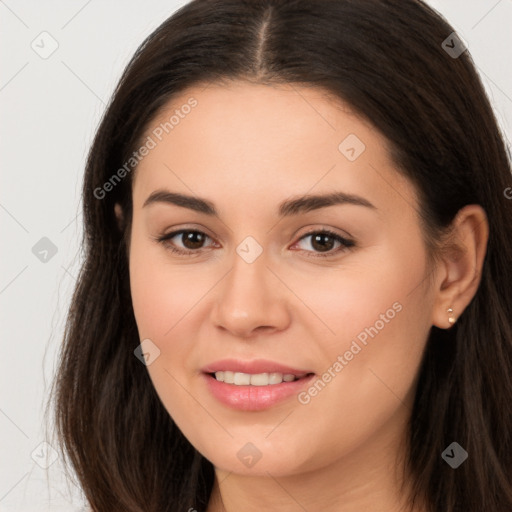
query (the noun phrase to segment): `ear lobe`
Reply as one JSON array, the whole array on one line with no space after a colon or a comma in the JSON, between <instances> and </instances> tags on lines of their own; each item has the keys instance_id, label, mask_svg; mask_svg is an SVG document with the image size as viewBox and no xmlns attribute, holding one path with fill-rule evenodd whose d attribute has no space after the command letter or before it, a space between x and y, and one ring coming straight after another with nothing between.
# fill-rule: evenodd
<instances>
[{"instance_id":1,"label":"ear lobe","mask_svg":"<svg viewBox=\"0 0 512 512\"><path fill-rule=\"evenodd\" d=\"M115 215L116 217L119 230L122 231L124 227L124 214L121 206L119 203L115 203L114 208Z\"/></svg>"},{"instance_id":2,"label":"ear lobe","mask_svg":"<svg viewBox=\"0 0 512 512\"><path fill-rule=\"evenodd\" d=\"M483 265L487 248L489 229L486 213L480 205L467 205L459 211L453 223L453 229L442 255L440 265L443 269L441 281L438 285L433 313L432 324L444 329L450 328L454 323L453 318L457 319L474 297L480 284Z\"/></svg>"}]
</instances>

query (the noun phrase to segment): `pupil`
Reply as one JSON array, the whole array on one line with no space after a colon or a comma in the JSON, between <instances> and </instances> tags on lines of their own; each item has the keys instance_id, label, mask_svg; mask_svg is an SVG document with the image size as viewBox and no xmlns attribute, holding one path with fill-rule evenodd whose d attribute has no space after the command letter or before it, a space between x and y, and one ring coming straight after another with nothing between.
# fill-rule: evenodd
<instances>
[{"instance_id":1,"label":"pupil","mask_svg":"<svg viewBox=\"0 0 512 512\"><path fill-rule=\"evenodd\" d=\"M321 251L327 251L330 249L332 249L333 243L331 235L327 234L318 234L313 237L313 241L312 244L315 249L316 249L315 244L319 243L319 247ZM331 239L331 243L329 243L325 244L325 238Z\"/></svg>"},{"instance_id":2,"label":"pupil","mask_svg":"<svg viewBox=\"0 0 512 512\"><path fill-rule=\"evenodd\" d=\"M192 249L196 248L200 248L203 242L204 242L202 234L198 232L185 232L181 235L185 237L183 241L185 246L188 248ZM193 240L197 237L200 239L197 241Z\"/></svg>"}]
</instances>

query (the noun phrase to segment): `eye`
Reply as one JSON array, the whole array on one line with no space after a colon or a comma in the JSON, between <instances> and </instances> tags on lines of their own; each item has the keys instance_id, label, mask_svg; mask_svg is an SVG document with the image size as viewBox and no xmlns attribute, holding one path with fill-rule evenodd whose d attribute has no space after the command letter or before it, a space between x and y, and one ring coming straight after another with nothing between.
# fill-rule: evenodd
<instances>
[{"instance_id":1,"label":"eye","mask_svg":"<svg viewBox=\"0 0 512 512\"><path fill-rule=\"evenodd\" d=\"M157 241L161 243L168 249L175 254L192 256L201 253L204 248L203 245L206 239L211 239L208 235L201 231L189 229L181 229L158 237ZM356 245L354 241L347 239L332 231L324 229L310 232L302 236L294 245L298 244L307 238L312 237L310 244L314 251L307 250L305 252L316 253L307 257L326 257L333 256ZM175 242L170 242L175 238L181 241L184 247L176 246ZM339 244L338 248L333 251L333 246L337 243Z\"/></svg>"},{"instance_id":2,"label":"eye","mask_svg":"<svg viewBox=\"0 0 512 512\"><path fill-rule=\"evenodd\" d=\"M325 230L312 231L301 237L299 241L295 245L306 239L312 237L309 245L315 250L306 252L314 252L318 249L320 252L307 256L310 257L327 257L336 255L341 252L346 250L351 247L355 246L355 242L345 238L332 231L324 229ZM332 249L335 244L336 243L340 244L336 250L332 251Z\"/></svg>"},{"instance_id":3,"label":"eye","mask_svg":"<svg viewBox=\"0 0 512 512\"><path fill-rule=\"evenodd\" d=\"M157 240L174 253L182 255L192 255L192 253L199 253L206 238L211 238L207 235L200 231L188 229L184 229L172 232L157 238ZM174 238L178 238L185 247L184 248L176 247L174 243L168 243Z\"/></svg>"}]
</instances>

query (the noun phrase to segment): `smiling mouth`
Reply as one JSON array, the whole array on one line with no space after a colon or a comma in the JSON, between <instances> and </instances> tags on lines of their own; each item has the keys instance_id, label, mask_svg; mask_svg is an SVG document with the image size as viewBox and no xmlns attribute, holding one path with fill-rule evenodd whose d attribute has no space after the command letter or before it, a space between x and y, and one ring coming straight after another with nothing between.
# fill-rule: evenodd
<instances>
[{"instance_id":1,"label":"smiling mouth","mask_svg":"<svg viewBox=\"0 0 512 512\"><path fill-rule=\"evenodd\" d=\"M288 373L284 373L276 372L252 374L240 372L226 371L216 371L218 372L208 374L217 381L238 386L269 386L292 382L306 378L314 374L312 373L305 373L300 375L296 375Z\"/></svg>"}]
</instances>

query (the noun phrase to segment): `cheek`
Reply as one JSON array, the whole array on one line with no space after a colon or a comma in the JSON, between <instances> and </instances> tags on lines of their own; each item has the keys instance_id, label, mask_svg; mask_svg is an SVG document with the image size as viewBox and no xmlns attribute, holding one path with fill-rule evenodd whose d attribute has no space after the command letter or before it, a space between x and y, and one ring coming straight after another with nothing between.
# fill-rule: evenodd
<instances>
[{"instance_id":1,"label":"cheek","mask_svg":"<svg viewBox=\"0 0 512 512\"><path fill-rule=\"evenodd\" d=\"M406 414L414 396L415 382L430 327L426 313L429 309L429 300L422 285L425 269L425 260L399 257L398 248L379 255L378 262L367 266L364 271L340 276L338 290L332 290L336 280L331 280L331 291L309 296L310 302L323 312L323 319L336 334L322 338L322 360L325 366L317 381L300 396L302 406L295 417L301 424L302 434L311 446L311 454L328 460L344 451L363 444L391 418ZM294 433L293 427L286 431L283 425L281 432L283 438ZM309 418L317 418L313 423Z\"/></svg>"},{"instance_id":2,"label":"cheek","mask_svg":"<svg viewBox=\"0 0 512 512\"><path fill-rule=\"evenodd\" d=\"M358 261L361 266L360 271L348 273L339 279L339 290L325 295L318 294L317 299L325 308L326 315L336 335L329 337L324 345L329 360L325 370L337 377L324 374L329 383L318 393L312 390L311 404L318 414L330 403L341 403L343 409L357 411L355 421L360 424L380 414L384 417L408 395L415 380L430 328L431 299L426 288L426 260L421 238L415 243L412 237L407 241L409 252L404 252L402 243L389 244L373 252L367 261L362 256Z\"/></svg>"},{"instance_id":3,"label":"cheek","mask_svg":"<svg viewBox=\"0 0 512 512\"><path fill-rule=\"evenodd\" d=\"M134 312L140 336L158 340L166 336L199 298L191 285L190 267L176 265L170 262L162 245L162 247L134 229L130 253L130 286Z\"/></svg>"},{"instance_id":4,"label":"cheek","mask_svg":"<svg viewBox=\"0 0 512 512\"><path fill-rule=\"evenodd\" d=\"M185 383L187 372L186 364L191 345L190 332L182 331L189 318L187 314L198 301L198 295L190 285L190 270L185 270L186 266L172 265L166 256L166 252L157 244L138 231L134 222L130 251L130 284L133 308L140 340L149 339L158 347L159 355L146 367L157 394L166 408L184 431L190 430L188 415L191 405L189 396L180 383Z\"/></svg>"},{"instance_id":5,"label":"cheek","mask_svg":"<svg viewBox=\"0 0 512 512\"><path fill-rule=\"evenodd\" d=\"M388 339L386 346L390 348L403 344L410 345L405 340L414 338L409 328L423 328L423 324L416 321L427 312L425 290L421 285L425 272L425 261L420 241L415 258L402 251L402 247L389 244L360 253L340 264L339 268L332 268L288 274L288 282L293 283L293 292L307 308L292 297L290 301L297 304L297 310L301 309L303 313L298 322L307 321L313 327L316 341L331 357L349 350L353 340L357 340L362 347L369 346L371 339Z\"/></svg>"}]
</instances>

